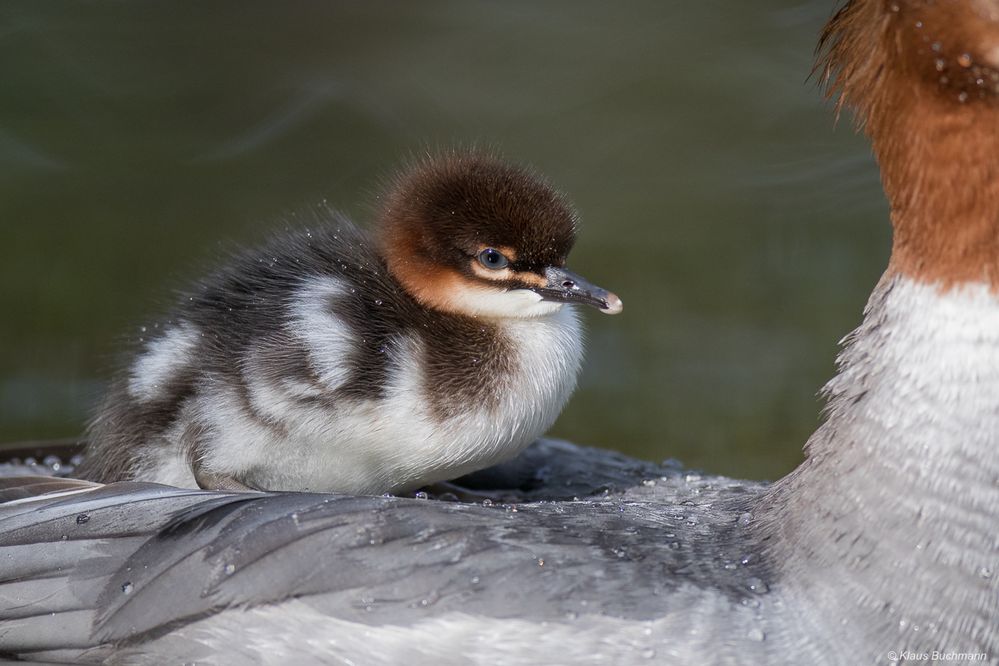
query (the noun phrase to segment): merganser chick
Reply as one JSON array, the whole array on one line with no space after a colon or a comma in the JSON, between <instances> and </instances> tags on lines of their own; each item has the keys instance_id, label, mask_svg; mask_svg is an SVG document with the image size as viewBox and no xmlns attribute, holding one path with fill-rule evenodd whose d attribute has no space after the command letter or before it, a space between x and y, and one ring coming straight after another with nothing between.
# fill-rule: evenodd
<instances>
[{"instance_id":1,"label":"merganser chick","mask_svg":"<svg viewBox=\"0 0 999 666\"><path fill-rule=\"evenodd\" d=\"M399 493L468 473L514 456L551 426L574 389L583 353L582 331L571 304L591 305L611 314L622 311L622 300L566 269L565 262L576 235L577 217L563 196L532 172L481 154L452 152L415 163L397 177L383 201L373 236L327 208L312 211L308 225L240 256L189 294L159 333L145 340L125 372L118 376L90 430L90 444L80 476L96 481L139 480L202 488L336 491L359 494Z\"/></svg>"}]
</instances>

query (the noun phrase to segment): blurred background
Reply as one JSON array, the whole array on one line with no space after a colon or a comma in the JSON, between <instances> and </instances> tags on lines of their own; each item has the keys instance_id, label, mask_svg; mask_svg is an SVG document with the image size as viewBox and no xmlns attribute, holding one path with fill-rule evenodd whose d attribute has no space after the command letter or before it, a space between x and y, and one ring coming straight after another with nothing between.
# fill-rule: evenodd
<instances>
[{"instance_id":1,"label":"blurred background","mask_svg":"<svg viewBox=\"0 0 999 666\"><path fill-rule=\"evenodd\" d=\"M858 323L865 300L887 261L891 233L874 163L846 117L834 128L833 113L810 74L818 32L835 7L832 0L687 0L635 2L426 1L422 2L7 2L0 5L0 388L0 442L79 435L127 339L164 311L176 289L207 270L230 244L257 242L298 207L325 199L364 223L380 183L407 155L435 147L474 143L497 148L510 159L536 166L574 201L585 225L569 265L622 297L627 307L618 318L585 311L589 352L579 388L553 434L653 460L674 457L691 466L739 477L774 479L794 467L821 411L817 392L833 372L838 340Z\"/></svg>"}]
</instances>

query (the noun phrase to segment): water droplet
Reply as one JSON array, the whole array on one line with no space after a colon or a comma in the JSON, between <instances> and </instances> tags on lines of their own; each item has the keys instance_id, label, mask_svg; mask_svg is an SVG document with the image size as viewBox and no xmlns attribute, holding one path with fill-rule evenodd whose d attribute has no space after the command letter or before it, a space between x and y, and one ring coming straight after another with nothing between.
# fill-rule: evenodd
<instances>
[{"instance_id":1,"label":"water droplet","mask_svg":"<svg viewBox=\"0 0 999 666\"><path fill-rule=\"evenodd\" d=\"M981 567L978 572L980 576L985 579L991 578L993 572L990 568L986 567Z\"/></svg>"},{"instance_id":2,"label":"water droplet","mask_svg":"<svg viewBox=\"0 0 999 666\"><path fill-rule=\"evenodd\" d=\"M968 93L963 91L958 95L958 101L962 103L966 102L968 98Z\"/></svg>"},{"instance_id":3,"label":"water droplet","mask_svg":"<svg viewBox=\"0 0 999 666\"><path fill-rule=\"evenodd\" d=\"M957 57L957 61L960 66L966 68L970 67L972 64L972 56L968 53L963 53Z\"/></svg>"},{"instance_id":4,"label":"water droplet","mask_svg":"<svg viewBox=\"0 0 999 666\"><path fill-rule=\"evenodd\" d=\"M429 497L428 493L424 491L419 491L415 493L414 497L417 499L428 499Z\"/></svg>"},{"instance_id":5,"label":"water droplet","mask_svg":"<svg viewBox=\"0 0 999 666\"><path fill-rule=\"evenodd\" d=\"M769 590L768 586L760 579L756 577L753 577L747 580L747 587L753 592L758 594L762 594L768 592Z\"/></svg>"},{"instance_id":6,"label":"water droplet","mask_svg":"<svg viewBox=\"0 0 999 666\"><path fill-rule=\"evenodd\" d=\"M745 512L738 517L737 524L742 527L748 526L752 521L752 513Z\"/></svg>"},{"instance_id":7,"label":"water droplet","mask_svg":"<svg viewBox=\"0 0 999 666\"><path fill-rule=\"evenodd\" d=\"M130 582L125 582L121 587L122 592L127 595L131 593L133 589L133 584Z\"/></svg>"},{"instance_id":8,"label":"water droplet","mask_svg":"<svg viewBox=\"0 0 999 666\"><path fill-rule=\"evenodd\" d=\"M765 634L761 629L755 628L749 631L747 635L749 639L754 641L761 642L765 640Z\"/></svg>"},{"instance_id":9,"label":"water droplet","mask_svg":"<svg viewBox=\"0 0 999 666\"><path fill-rule=\"evenodd\" d=\"M545 563L544 559L542 558L538 558L537 561L537 563L539 567L543 567ZM621 556L620 554L619 557Z\"/></svg>"},{"instance_id":10,"label":"water droplet","mask_svg":"<svg viewBox=\"0 0 999 666\"><path fill-rule=\"evenodd\" d=\"M225 565L224 570L225 574L227 575L231 575L235 572L236 568L234 564L229 563Z\"/></svg>"},{"instance_id":11,"label":"water droplet","mask_svg":"<svg viewBox=\"0 0 999 666\"><path fill-rule=\"evenodd\" d=\"M489 507L493 506L494 504L493 500L492 500L488 498L482 500L482 506Z\"/></svg>"},{"instance_id":12,"label":"water droplet","mask_svg":"<svg viewBox=\"0 0 999 666\"><path fill-rule=\"evenodd\" d=\"M653 479L646 479L642 481L642 485L648 487L652 487L656 486L656 481Z\"/></svg>"},{"instance_id":13,"label":"water droplet","mask_svg":"<svg viewBox=\"0 0 999 666\"><path fill-rule=\"evenodd\" d=\"M383 304L383 300L381 299L375 299L374 304L377 306L379 306Z\"/></svg>"},{"instance_id":14,"label":"water droplet","mask_svg":"<svg viewBox=\"0 0 999 666\"><path fill-rule=\"evenodd\" d=\"M682 544L678 541L673 541L668 544L668 548L672 550L676 550L680 549L681 545Z\"/></svg>"},{"instance_id":15,"label":"water droplet","mask_svg":"<svg viewBox=\"0 0 999 666\"><path fill-rule=\"evenodd\" d=\"M471 579L471 584L475 585L479 583L480 581L480 577L478 576L473 576Z\"/></svg>"},{"instance_id":16,"label":"water droplet","mask_svg":"<svg viewBox=\"0 0 999 666\"><path fill-rule=\"evenodd\" d=\"M946 66L946 61L942 58L937 58L935 61L935 66L937 71L943 71Z\"/></svg>"},{"instance_id":17,"label":"water droplet","mask_svg":"<svg viewBox=\"0 0 999 666\"><path fill-rule=\"evenodd\" d=\"M942 45L940 42L933 42L931 45L931 49L935 52L940 52Z\"/></svg>"},{"instance_id":18,"label":"water droplet","mask_svg":"<svg viewBox=\"0 0 999 666\"><path fill-rule=\"evenodd\" d=\"M76 516L76 522L78 525L82 525L90 521L90 517L87 513L82 513Z\"/></svg>"},{"instance_id":19,"label":"water droplet","mask_svg":"<svg viewBox=\"0 0 999 666\"><path fill-rule=\"evenodd\" d=\"M924 25L922 21L917 21L915 22L915 26L918 30L919 29L923 28L923 24Z\"/></svg>"}]
</instances>

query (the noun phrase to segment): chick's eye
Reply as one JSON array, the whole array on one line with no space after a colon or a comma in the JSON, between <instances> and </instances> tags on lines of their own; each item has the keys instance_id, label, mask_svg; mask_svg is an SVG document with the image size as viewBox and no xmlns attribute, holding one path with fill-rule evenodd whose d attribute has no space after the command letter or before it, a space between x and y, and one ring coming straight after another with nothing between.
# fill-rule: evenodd
<instances>
[{"instance_id":1,"label":"chick's eye","mask_svg":"<svg viewBox=\"0 0 999 666\"><path fill-rule=\"evenodd\" d=\"M478 256L478 259L481 264L487 268L492 269L500 269L504 268L508 265L509 261L503 254L496 250L491 248L488 248L481 251Z\"/></svg>"}]
</instances>

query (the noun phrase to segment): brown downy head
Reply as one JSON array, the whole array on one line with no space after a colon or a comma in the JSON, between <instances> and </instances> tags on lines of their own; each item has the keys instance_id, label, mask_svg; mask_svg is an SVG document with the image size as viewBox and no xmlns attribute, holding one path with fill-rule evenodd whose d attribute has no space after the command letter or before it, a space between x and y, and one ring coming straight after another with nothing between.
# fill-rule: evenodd
<instances>
[{"instance_id":1,"label":"brown downy head","mask_svg":"<svg viewBox=\"0 0 999 666\"><path fill-rule=\"evenodd\" d=\"M585 303L611 314L622 311L621 299L565 269L565 262L575 240L576 216L564 198L533 173L478 153L447 153L421 161L404 170L395 180L383 202L379 216L380 244L391 272L414 298L431 308L464 315L495 317L533 317L555 312L565 302Z\"/></svg>"},{"instance_id":2,"label":"brown downy head","mask_svg":"<svg viewBox=\"0 0 999 666\"><path fill-rule=\"evenodd\" d=\"M819 65L830 84L830 94L856 110L858 122L871 138L891 208L894 240L890 270L921 281L937 283L945 289L967 282L981 282L999 290L999 0L852 0L827 24L819 48L824 53Z\"/></svg>"}]
</instances>

